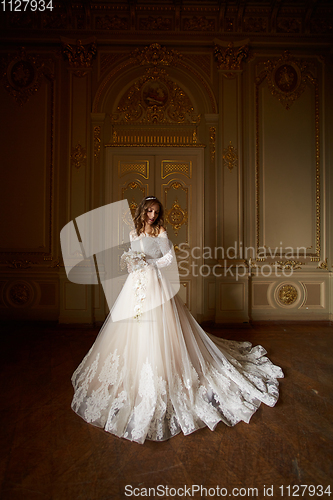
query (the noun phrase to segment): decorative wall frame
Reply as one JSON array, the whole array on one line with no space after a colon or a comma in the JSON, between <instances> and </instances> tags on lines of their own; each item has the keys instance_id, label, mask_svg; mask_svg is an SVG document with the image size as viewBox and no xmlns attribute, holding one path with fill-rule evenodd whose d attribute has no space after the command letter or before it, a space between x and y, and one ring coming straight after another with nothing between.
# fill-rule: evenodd
<instances>
[{"instance_id":1,"label":"decorative wall frame","mask_svg":"<svg viewBox=\"0 0 333 500\"><path fill-rule=\"evenodd\" d=\"M319 85L314 73L314 66L308 62L298 59L290 55L289 51L284 51L281 57L275 61L267 61L264 65L264 70L260 72L255 82L256 86L255 96L256 116L256 179L255 183L256 189L256 246L257 260L263 261L258 254L258 250L260 246L260 169L259 98L260 86L266 79L272 95L277 98L288 111L291 106L301 95L304 91L307 84L313 85L315 101L314 105L315 111L314 123L315 133L315 178L316 192L315 196L316 226L316 241L315 252L308 254L312 261L319 261L321 250L321 209L320 174L320 130L319 107Z\"/></svg>"},{"instance_id":2,"label":"decorative wall frame","mask_svg":"<svg viewBox=\"0 0 333 500\"><path fill-rule=\"evenodd\" d=\"M12 265L12 263L23 262L29 263L29 267L35 266L39 265L45 261L53 261L54 258L52 253L53 241L53 200L54 164L54 126L55 94L54 83L55 79L54 72L54 62L52 57L39 55L26 52L25 47L21 47L15 54L10 54L0 57L0 67L2 67L2 73L0 77L3 81L4 87L16 103L20 106L25 105L33 96L37 94L44 78L50 86L49 94L50 98L49 118L50 122L50 133L47 140L48 144L50 161L48 166L49 172L49 182L48 193L49 197L48 206L45 210L48 214L47 229L48 236L47 251L42 252L34 251L20 251L0 252L1 255L8 256L19 255L19 260L13 259L10 261L6 260L8 267L19 269L25 266L21 265ZM29 260L31 255L34 255L34 262Z\"/></svg>"}]
</instances>

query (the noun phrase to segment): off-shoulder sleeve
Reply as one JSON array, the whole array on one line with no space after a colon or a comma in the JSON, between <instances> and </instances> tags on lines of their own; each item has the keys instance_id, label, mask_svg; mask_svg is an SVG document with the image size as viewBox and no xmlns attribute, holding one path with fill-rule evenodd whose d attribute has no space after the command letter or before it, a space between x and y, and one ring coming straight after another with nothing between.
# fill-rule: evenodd
<instances>
[{"instance_id":1,"label":"off-shoulder sleeve","mask_svg":"<svg viewBox=\"0 0 333 500\"><path fill-rule=\"evenodd\" d=\"M157 259L149 259L147 260L148 264L150 264L154 265L158 268L163 268L168 266L172 263L173 259L172 244L169 240L168 237L166 230L165 232L159 234L159 236L157 237L160 249L163 256Z\"/></svg>"}]
</instances>

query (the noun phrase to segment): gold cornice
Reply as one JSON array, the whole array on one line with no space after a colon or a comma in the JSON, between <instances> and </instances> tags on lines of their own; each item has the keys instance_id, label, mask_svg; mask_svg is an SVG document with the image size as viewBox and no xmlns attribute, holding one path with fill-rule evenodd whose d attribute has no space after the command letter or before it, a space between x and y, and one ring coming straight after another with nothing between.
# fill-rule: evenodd
<instances>
[{"instance_id":1,"label":"gold cornice","mask_svg":"<svg viewBox=\"0 0 333 500\"><path fill-rule=\"evenodd\" d=\"M104 145L104 147L164 147L172 147L174 148L176 144L177 146L177 147L184 148L205 148L206 146L205 144L191 143L185 144L187 143L176 143L178 144L172 143L174 142L168 143L148 143L142 142L136 143L132 142L124 143L120 143L114 142L116 143L109 143Z\"/></svg>"}]
</instances>

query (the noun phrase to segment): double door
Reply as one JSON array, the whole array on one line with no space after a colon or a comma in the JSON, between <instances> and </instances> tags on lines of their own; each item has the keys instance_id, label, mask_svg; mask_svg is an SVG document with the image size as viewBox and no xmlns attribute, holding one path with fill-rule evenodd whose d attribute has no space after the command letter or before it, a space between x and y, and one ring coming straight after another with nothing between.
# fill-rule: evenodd
<instances>
[{"instance_id":1,"label":"double door","mask_svg":"<svg viewBox=\"0 0 333 500\"><path fill-rule=\"evenodd\" d=\"M178 262L181 287L179 293L181 297L193 315L199 319L203 309L202 282L200 271L202 263L203 235L203 150L199 148L151 148L110 147L107 151L106 172L106 203L115 202L123 199L127 199L133 215L142 198L149 195L154 195L162 202L165 212L165 225L168 235L174 246Z\"/></svg>"}]
</instances>

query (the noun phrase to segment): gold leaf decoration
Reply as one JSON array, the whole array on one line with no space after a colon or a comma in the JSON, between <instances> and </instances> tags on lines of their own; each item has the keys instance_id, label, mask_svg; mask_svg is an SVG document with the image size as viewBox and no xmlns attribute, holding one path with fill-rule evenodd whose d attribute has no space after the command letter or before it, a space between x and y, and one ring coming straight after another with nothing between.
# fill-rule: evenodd
<instances>
[{"instance_id":1,"label":"gold leaf decoration","mask_svg":"<svg viewBox=\"0 0 333 500\"><path fill-rule=\"evenodd\" d=\"M219 46L221 45L216 44L214 48L214 57L217 63L218 69L231 72L237 70L241 70L243 61L246 60L249 54L249 50L248 45L244 45L240 47L234 47L233 42L229 42L226 48Z\"/></svg>"},{"instance_id":2,"label":"gold leaf decoration","mask_svg":"<svg viewBox=\"0 0 333 500\"><path fill-rule=\"evenodd\" d=\"M157 43L155 43L142 49L137 48L131 53L131 57L137 64L144 65L149 65L158 66L156 65L168 66L172 64L175 65L178 60L182 58L182 54L175 50L168 50L164 47Z\"/></svg>"},{"instance_id":3,"label":"gold leaf decoration","mask_svg":"<svg viewBox=\"0 0 333 500\"><path fill-rule=\"evenodd\" d=\"M80 143L79 142L73 150L72 149L71 159L71 163L76 169L80 169L83 164L85 164L87 156L86 155L86 149L82 147Z\"/></svg>"},{"instance_id":4,"label":"gold leaf decoration","mask_svg":"<svg viewBox=\"0 0 333 500\"><path fill-rule=\"evenodd\" d=\"M228 167L230 171L231 172L233 168L237 165L238 157L237 151L232 144L231 140L228 146L228 147L229 148L224 149L223 154L224 165Z\"/></svg>"},{"instance_id":5,"label":"gold leaf decoration","mask_svg":"<svg viewBox=\"0 0 333 500\"><path fill-rule=\"evenodd\" d=\"M93 59L97 53L97 46L95 41L84 45L81 40L77 40L75 47L69 43L64 43L62 50L63 55L69 62L70 67L75 70L75 75L79 77L84 77L87 73L87 69L91 68Z\"/></svg>"},{"instance_id":6,"label":"gold leaf decoration","mask_svg":"<svg viewBox=\"0 0 333 500\"><path fill-rule=\"evenodd\" d=\"M175 200L172 205L171 209L167 210L166 211L166 220L173 228L174 232L177 237L178 233L178 232L182 225L187 223L188 219L188 217L187 210L182 209L178 201L179 200Z\"/></svg>"},{"instance_id":7,"label":"gold leaf decoration","mask_svg":"<svg viewBox=\"0 0 333 500\"><path fill-rule=\"evenodd\" d=\"M284 285L279 289L278 294L278 298L281 303L285 305L291 305L297 300L298 294L297 290L294 286L290 285Z\"/></svg>"},{"instance_id":8,"label":"gold leaf decoration","mask_svg":"<svg viewBox=\"0 0 333 500\"><path fill-rule=\"evenodd\" d=\"M289 260L285 261L278 261L276 262L276 266L278 269L289 270L301 269L301 266L306 264L303 262L301 262L292 260Z\"/></svg>"}]
</instances>

